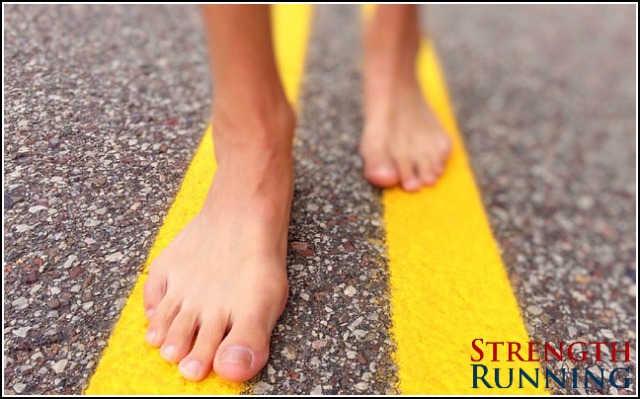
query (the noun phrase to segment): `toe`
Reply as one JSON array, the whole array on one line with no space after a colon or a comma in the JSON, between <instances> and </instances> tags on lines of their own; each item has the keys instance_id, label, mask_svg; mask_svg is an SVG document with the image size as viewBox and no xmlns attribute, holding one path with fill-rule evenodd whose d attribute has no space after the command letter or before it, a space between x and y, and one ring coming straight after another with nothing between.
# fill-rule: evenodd
<instances>
[{"instance_id":1,"label":"toe","mask_svg":"<svg viewBox=\"0 0 640 399\"><path fill-rule=\"evenodd\" d=\"M175 298L165 296L158 305L151 316L147 330L146 341L151 345L158 348L164 341L168 330L180 309L180 302Z\"/></svg>"},{"instance_id":2,"label":"toe","mask_svg":"<svg viewBox=\"0 0 640 399\"><path fill-rule=\"evenodd\" d=\"M418 172L422 184L428 186L435 184L438 178L442 172L442 169L436 159L435 151L428 151L419 158L416 163L417 164Z\"/></svg>"},{"instance_id":3,"label":"toe","mask_svg":"<svg viewBox=\"0 0 640 399\"><path fill-rule=\"evenodd\" d=\"M164 276L159 273L150 272L144 286L144 296L143 302L144 304L145 314L149 319L164 296L165 295L166 283Z\"/></svg>"},{"instance_id":4,"label":"toe","mask_svg":"<svg viewBox=\"0 0 640 399\"><path fill-rule=\"evenodd\" d=\"M420 179L422 184L426 186L430 186L435 184L437 180L437 174L433 173L430 167L425 167L427 168L421 168L420 171Z\"/></svg>"},{"instance_id":5,"label":"toe","mask_svg":"<svg viewBox=\"0 0 640 399\"><path fill-rule=\"evenodd\" d=\"M226 325L221 319L212 319L210 320L205 320L200 327L195 340L193 347L188 355L180 362L179 367L180 373L187 379L194 381L200 381L210 372L213 363L213 359L219 344L223 337Z\"/></svg>"},{"instance_id":6,"label":"toe","mask_svg":"<svg viewBox=\"0 0 640 399\"><path fill-rule=\"evenodd\" d=\"M382 149L363 152L363 156L365 165L364 169L365 177L370 183L379 187L391 187L397 185L399 182L399 177L393 161Z\"/></svg>"},{"instance_id":7,"label":"toe","mask_svg":"<svg viewBox=\"0 0 640 399\"><path fill-rule=\"evenodd\" d=\"M414 192L419 190L422 185L417 172L416 166L410 157L401 157L397 160L396 164L398 168L400 176L401 186L404 191L410 192Z\"/></svg>"},{"instance_id":8,"label":"toe","mask_svg":"<svg viewBox=\"0 0 640 399\"><path fill-rule=\"evenodd\" d=\"M176 363L183 359L185 355L189 352L192 346L194 334L196 330L198 321L197 312L183 307L174 319L169 328L165 339L160 351L163 358L170 362Z\"/></svg>"},{"instance_id":9,"label":"toe","mask_svg":"<svg viewBox=\"0 0 640 399\"><path fill-rule=\"evenodd\" d=\"M399 180L397 172L393 164L390 160L382 160L384 161L371 162L367 162L365 166L365 178L371 183L379 187L391 187L397 185Z\"/></svg>"},{"instance_id":10,"label":"toe","mask_svg":"<svg viewBox=\"0 0 640 399\"><path fill-rule=\"evenodd\" d=\"M444 171L444 167L451 153L452 143L451 138L447 134L443 132L439 137L437 141L437 155L438 155L437 159Z\"/></svg>"},{"instance_id":11,"label":"toe","mask_svg":"<svg viewBox=\"0 0 640 399\"><path fill-rule=\"evenodd\" d=\"M273 322L267 319L262 315L248 314L234 319L232 328L217 350L214 362L214 368L216 373L226 380L239 382L246 381L253 377L263 368L267 361L269 353L269 343Z\"/></svg>"}]
</instances>

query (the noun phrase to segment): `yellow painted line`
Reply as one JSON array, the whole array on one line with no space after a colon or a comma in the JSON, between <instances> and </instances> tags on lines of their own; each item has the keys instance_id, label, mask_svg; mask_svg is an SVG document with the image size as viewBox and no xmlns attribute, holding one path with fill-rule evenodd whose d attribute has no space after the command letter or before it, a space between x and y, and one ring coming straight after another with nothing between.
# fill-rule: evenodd
<instances>
[{"instance_id":1,"label":"yellow painted line","mask_svg":"<svg viewBox=\"0 0 640 399\"><path fill-rule=\"evenodd\" d=\"M527 344L529 338L500 256L499 250L491 231L455 119L435 49L431 41L422 41L417 69L425 96L453 140L453 151L444 176L437 185L414 194L408 194L399 189L385 190L383 194L384 213L389 257L393 334L397 346L395 360L398 366L399 388L402 394L545 394L544 389L518 388L518 373L514 376L515 386L509 389L472 388L473 377L470 357L476 354L471 345L473 339L482 338L486 341L511 341ZM485 360L483 364L489 366L488 382L495 366L502 368L502 384L508 382L508 367L523 368L529 375L534 375L538 362L491 363ZM365 14L371 14L371 7L365 7Z\"/></svg>"},{"instance_id":2,"label":"yellow painted line","mask_svg":"<svg viewBox=\"0 0 640 399\"><path fill-rule=\"evenodd\" d=\"M188 170L181 187L151 250L143 272L136 284L124 308L98 366L86 390L88 394L239 394L248 387L243 384L227 383L212 373L203 382L193 383L181 378L176 365L171 365L161 358L158 350L147 345L144 339L146 324L142 303L143 287L150 262L170 243L178 232L194 217L201 207L216 168L211 132L208 128ZM277 60L287 95L291 103L296 103L303 71L312 7L308 5L277 5L272 7L272 17Z\"/></svg>"}]
</instances>

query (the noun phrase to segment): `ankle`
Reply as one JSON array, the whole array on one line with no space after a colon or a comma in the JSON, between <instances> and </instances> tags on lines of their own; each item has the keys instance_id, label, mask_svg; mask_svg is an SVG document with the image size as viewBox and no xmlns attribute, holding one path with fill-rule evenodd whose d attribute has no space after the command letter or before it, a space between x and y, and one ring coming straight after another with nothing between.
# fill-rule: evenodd
<instances>
[{"instance_id":1,"label":"ankle","mask_svg":"<svg viewBox=\"0 0 640 399\"><path fill-rule=\"evenodd\" d=\"M387 51L384 49L373 49L368 52L365 57L364 74L365 84L367 89L375 93L380 92L388 93L393 91L405 89L413 87L417 85L417 77L415 67L417 59L409 54L396 54L395 56L393 51Z\"/></svg>"},{"instance_id":2,"label":"ankle","mask_svg":"<svg viewBox=\"0 0 640 399\"><path fill-rule=\"evenodd\" d=\"M392 65L385 65L381 62L382 65L378 65L376 60L368 59L365 66L364 81L364 109L366 124L384 129L388 129L384 124L391 120L393 111L397 105L399 99L410 93L420 92L418 80L413 68L400 71ZM366 132L371 129L365 129Z\"/></svg>"},{"instance_id":3,"label":"ankle","mask_svg":"<svg viewBox=\"0 0 640 399\"><path fill-rule=\"evenodd\" d=\"M380 91L388 93L397 89L411 88L417 84L417 78L415 69L419 44L419 34L412 32L408 34L401 29L395 35L386 33L397 29L387 29L381 30L381 26L370 24L367 28L364 38L364 70L365 84L374 91Z\"/></svg>"},{"instance_id":4,"label":"ankle","mask_svg":"<svg viewBox=\"0 0 640 399\"><path fill-rule=\"evenodd\" d=\"M223 148L225 152L236 150L245 152L253 149L268 153L273 152L290 151L295 127L295 113L283 95L275 99L253 97L248 101L222 101L218 100L214 102L212 122L214 139L217 148Z\"/></svg>"}]
</instances>

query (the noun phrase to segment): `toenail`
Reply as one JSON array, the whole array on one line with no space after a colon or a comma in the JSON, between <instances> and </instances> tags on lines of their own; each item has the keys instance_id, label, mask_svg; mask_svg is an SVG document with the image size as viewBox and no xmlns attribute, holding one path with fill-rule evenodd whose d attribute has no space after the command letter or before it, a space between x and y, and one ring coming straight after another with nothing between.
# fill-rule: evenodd
<instances>
[{"instance_id":1,"label":"toenail","mask_svg":"<svg viewBox=\"0 0 640 399\"><path fill-rule=\"evenodd\" d=\"M386 164L379 164L375 169L375 173L385 175L389 175L393 173L393 169L390 165Z\"/></svg>"},{"instance_id":2,"label":"toenail","mask_svg":"<svg viewBox=\"0 0 640 399\"><path fill-rule=\"evenodd\" d=\"M154 308L150 308L145 311L145 315L147 318L151 318L152 314L153 316Z\"/></svg>"},{"instance_id":3,"label":"toenail","mask_svg":"<svg viewBox=\"0 0 640 399\"><path fill-rule=\"evenodd\" d=\"M246 368L250 368L251 366L253 356L250 350L244 347L240 346L232 346L225 349L219 358L220 363L228 363L237 364L242 366Z\"/></svg>"},{"instance_id":4,"label":"toenail","mask_svg":"<svg viewBox=\"0 0 640 399\"><path fill-rule=\"evenodd\" d=\"M420 183L417 179L413 178L409 179L404 183L404 185L405 190L411 191L419 189L420 185Z\"/></svg>"},{"instance_id":5,"label":"toenail","mask_svg":"<svg viewBox=\"0 0 640 399\"><path fill-rule=\"evenodd\" d=\"M156 340L157 334L154 330L152 330L147 332L146 337L147 342L151 344L154 344Z\"/></svg>"},{"instance_id":6,"label":"toenail","mask_svg":"<svg viewBox=\"0 0 640 399\"><path fill-rule=\"evenodd\" d=\"M169 361L173 360L173 357L176 351L176 347L173 345L164 345L161 349L161 354L165 360Z\"/></svg>"},{"instance_id":7,"label":"toenail","mask_svg":"<svg viewBox=\"0 0 640 399\"><path fill-rule=\"evenodd\" d=\"M425 184L431 185L431 184L435 183L436 179L432 174L429 174L425 176L424 180Z\"/></svg>"},{"instance_id":8,"label":"toenail","mask_svg":"<svg viewBox=\"0 0 640 399\"><path fill-rule=\"evenodd\" d=\"M191 360L187 362L180 365L180 369L185 376L189 378L193 378L194 379L198 377L200 373L201 367L200 363L196 360Z\"/></svg>"}]
</instances>

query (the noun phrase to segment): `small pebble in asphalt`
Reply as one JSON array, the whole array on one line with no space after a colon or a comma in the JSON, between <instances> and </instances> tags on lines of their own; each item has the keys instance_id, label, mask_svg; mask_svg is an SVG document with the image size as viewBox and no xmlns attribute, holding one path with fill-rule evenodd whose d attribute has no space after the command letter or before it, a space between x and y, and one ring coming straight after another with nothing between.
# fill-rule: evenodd
<instances>
[{"instance_id":1,"label":"small pebble in asphalt","mask_svg":"<svg viewBox=\"0 0 640 399\"><path fill-rule=\"evenodd\" d=\"M31 284L35 283L38 279L38 273L34 271L30 273L29 273L26 278L25 281L27 284Z\"/></svg>"},{"instance_id":2,"label":"small pebble in asphalt","mask_svg":"<svg viewBox=\"0 0 640 399\"><path fill-rule=\"evenodd\" d=\"M352 286L349 286L345 289L344 294L349 297L353 297L356 293L357 292L356 288Z\"/></svg>"},{"instance_id":3,"label":"small pebble in asphalt","mask_svg":"<svg viewBox=\"0 0 640 399\"><path fill-rule=\"evenodd\" d=\"M16 393L20 394L21 393L25 390L26 386L26 384L22 383L17 383L13 385L13 389Z\"/></svg>"},{"instance_id":4,"label":"small pebble in asphalt","mask_svg":"<svg viewBox=\"0 0 640 399\"><path fill-rule=\"evenodd\" d=\"M273 390L273 386L263 381L259 381L261 382L256 383L253 390L254 393L259 395L261 394L265 394L272 391Z\"/></svg>"},{"instance_id":5,"label":"small pebble in asphalt","mask_svg":"<svg viewBox=\"0 0 640 399\"><path fill-rule=\"evenodd\" d=\"M67 259L63 265L63 268L67 269L71 267L77 258L77 256L75 255L70 255Z\"/></svg>"},{"instance_id":6,"label":"small pebble in asphalt","mask_svg":"<svg viewBox=\"0 0 640 399\"><path fill-rule=\"evenodd\" d=\"M532 306L527 307L527 311L531 314L535 316L539 315L542 313L542 309L540 307L532 305Z\"/></svg>"},{"instance_id":7,"label":"small pebble in asphalt","mask_svg":"<svg viewBox=\"0 0 640 399\"><path fill-rule=\"evenodd\" d=\"M62 359L52 364L51 368L58 374L63 372L68 363L68 360L66 359Z\"/></svg>"},{"instance_id":8,"label":"small pebble in asphalt","mask_svg":"<svg viewBox=\"0 0 640 399\"><path fill-rule=\"evenodd\" d=\"M105 261L110 262L116 262L121 260L125 257L124 256L121 252L115 252L105 257Z\"/></svg>"},{"instance_id":9,"label":"small pebble in asphalt","mask_svg":"<svg viewBox=\"0 0 640 399\"><path fill-rule=\"evenodd\" d=\"M31 328L32 327L22 327L12 330L12 333L16 336L21 337L19 338L24 338L26 337L28 332Z\"/></svg>"},{"instance_id":10,"label":"small pebble in asphalt","mask_svg":"<svg viewBox=\"0 0 640 399\"><path fill-rule=\"evenodd\" d=\"M356 390L360 392L362 392L366 391L369 387L369 385L365 382L360 382L355 385Z\"/></svg>"},{"instance_id":11,"label":"small pebble in asphalt","mask_svg":"<svg viewBox=\"0 0 640 399\"><path fill-rule=\"evenodd\" d=\"M289 360L293 360L296 359L297 355L297 352L295 348L291 346L285 346L282 351L282 354L285 358Z\"/></svg>"},{"instance_id":12,"label":"small pebble in asphalt","mask_svg":"<svg viewBox=\"0 0 640 399\"><path fill-rule=\"evenodd\" d=\"M98 178L97 177L94 181L94 184L98 187L105 185L107 182L107 178L103 176Z\"/></svg>"},{"instance_id":13,"label":"small pebble in asphalt","mask_svg":"<svg viewBox=\"0 0 640 399\"><path fill-rule=\"evenodd\" d=\"M51 309L55 310L60 308L61 304L61 302L57 299L54 298L50 300L47 303L50 309Z\"/></svg>"},{"instance_id":14,"label":"small pebble in asphalt","mask_svg":"<svg viewBox=\"0 0 640 399\"><path fill-rule=\"evenodd\" d=\"M20 310L21 310L27 307L29 303L26 297L20 297L18 298L12 302L12 306L17 309Z\"/></svg>"}]
</instances>

